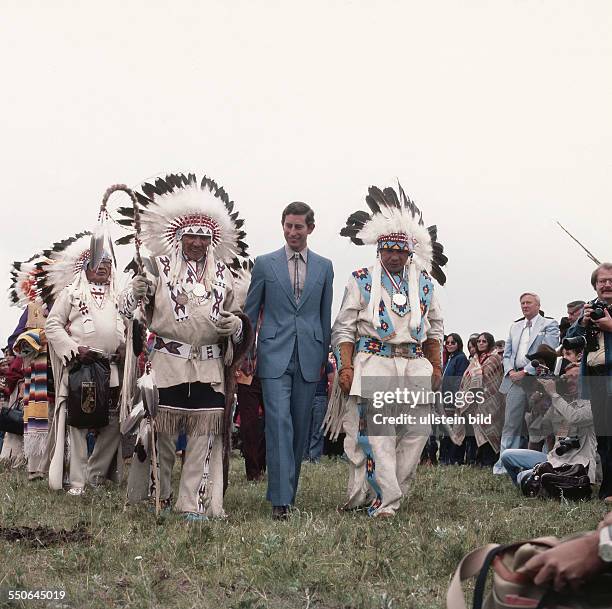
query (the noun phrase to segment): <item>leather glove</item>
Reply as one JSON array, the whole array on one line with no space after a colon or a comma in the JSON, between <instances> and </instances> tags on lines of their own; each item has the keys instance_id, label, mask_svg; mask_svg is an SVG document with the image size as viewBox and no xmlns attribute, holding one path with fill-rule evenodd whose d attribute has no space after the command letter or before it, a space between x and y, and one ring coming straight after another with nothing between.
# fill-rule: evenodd
<instances>
[{"instance_id":1,"label":"leather glove","mask_svg":"<svg viewBox=\"0 0 612 609\"><path fill-rule=\"evenodd\" d=\"M434 339L428 339L422 343L422 350L424 355L432 365L433 369L432 376L432 390L437 391L440 387L442 378L441 357L441 345L439 341Z\"/></svg>"},{"instance_id":2,"label":"leather glove","mask_svg":"<svg viewBox=\"0 0 612 609\"><path fill-rule=\"evenodd\" d=\"M221 316L216 325L218 334L223 337L232 336L238 332L242 325L241 319L232 313L226 311L222 311Z\"/></svg>"},{"instance_id":3,"label":"leather glove","mask_svg":"<svg viewBox=\"0 0 612 609\"><path fill-rule=\"evenodd\" d=\"M354 344L349 342L338 344L338 348L340 355L340 361L337 363L339 368L338 377L338 382L342 392L348 395L350 391L353 382L354 374L353 362Z\"/></svg>"},{"instance_id":4,"label":"leather glove","mask_svg":"<svg viewBox=\"0 0 612 609\"><path fill-rule=\"evenodd\" d=\"M132 285L132 294L136 300L141 300L146 296L148 291L152 284L150 280L144 275L136 275L133 280Z\"/></svg>"}]
</instances>

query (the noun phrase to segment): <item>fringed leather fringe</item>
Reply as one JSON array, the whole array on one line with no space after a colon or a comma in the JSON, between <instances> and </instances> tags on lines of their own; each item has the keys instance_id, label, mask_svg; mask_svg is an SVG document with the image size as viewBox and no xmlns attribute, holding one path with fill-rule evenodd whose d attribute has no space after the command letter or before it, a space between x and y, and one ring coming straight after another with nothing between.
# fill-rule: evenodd
<instances>
[{"instance_id":1,"label":"fringed leather fringe","mask_svg":"<svg viewBox=\"0 0 612 609\"><path fill-rule=\"evenodd\" d=\"M10 468L20 468L26 464L26 460L23 449L23 436L7 433L6 432L4 439L1 453L0 454L0 462L1 462Z\"/></svg>"},{"instance_id":2,"label":"fringed leather fringe","mask_svg":"<svg viewBox=\"0 0 612 609\"><path fill-rule=\"evenodd\" d=\"M194 412L171 410L160 405L155 421L158 432L174 435L184 432L189 436L201 436L211 434L217 435L221 433L223 421L223 409L211 409L207 411L202 411Z\"/></svg>"},{"instance_id":3,"label":"fringed leather fringe","mask_svg":"<svg viewBox=\"0 0 612 609\"><path fill-rule=\"evenodd\" d=\"M32 433L28 433L24 434L24 453L27 459L32 457L43 456L45 453L47 447L48 437L48 433L46 432Z\"/></svg>"},{"instance_id":4,"label":"fringed leather fringe","mask_svg":"<svg viewBox=\"0 0 612 609\"><path fill-rule=\"evenodd\" d=\"M234 358L234 354L233 343L230 337L225 342L224 366L230 366Z\"/></svg>"},{"instance_id":5,"label":"fringed leather fringe","mask_svg":"<svg viewBox=\"0 0 612 609\"><path fill-rule=\"evenodd\" d=\"M342 431L342 424L346 411L349 397L343 394L338 382L338 375L335 375L327 411L322 426L324 433L334 442Z\"/></svg>"},{"instance_id":6,"label":"fringed leather fringe","mask_svg":"<svg viewBox=\"0 0 612 609\"><path fill-rule=\"evenodd\" d=\"M133 323L127 323L126 350L126 354L124 364L124 372L121 392L119 401L120 405L120 423L124 422L133 406L134 395L136 391L137 373L137 362L138 358L135 354L132 346L133 342Z\"/></svg>"}]
</instances>

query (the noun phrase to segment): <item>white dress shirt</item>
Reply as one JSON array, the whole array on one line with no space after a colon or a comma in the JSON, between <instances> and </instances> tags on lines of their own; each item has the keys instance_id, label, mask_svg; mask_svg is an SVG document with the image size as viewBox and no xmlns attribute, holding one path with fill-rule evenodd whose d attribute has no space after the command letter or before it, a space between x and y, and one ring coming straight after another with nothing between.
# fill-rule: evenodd
<instances>
[{"instance_id":1,"label":"white dress shirt","mask_svg":"<svg viewBox=\"0 0 612 609\"><path fill-rule=\"evenodd\" d=\"M533 320L535 317L530 320L525 320L521 334L516 354L514 368L523 368L529 363L526 357L530 343L531 333L533 325Z\"/></svg>"}]
</instances>

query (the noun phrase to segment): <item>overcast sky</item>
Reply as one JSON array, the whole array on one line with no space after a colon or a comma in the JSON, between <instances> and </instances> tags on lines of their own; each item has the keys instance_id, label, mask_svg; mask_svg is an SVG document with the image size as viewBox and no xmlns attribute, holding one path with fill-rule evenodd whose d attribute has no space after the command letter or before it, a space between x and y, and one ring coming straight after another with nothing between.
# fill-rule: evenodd
<instances>
[{"instance_id":1,"label":"overcast sky","mask_svg":"<svg viewBox=\"0 0 612 609\"><path fill-rule=\"evenodd\" d=\"M0 98L3 232L0 241L0 262L8 289L10 264L80 230L93 228L102 192L116 181L135 185L160 172L190 171L211 176L226 188L244 216L252 256L281 247L280 211L291 200L305 200L315 209L317 225L309 243L315 251L334 260L336 311L350 270L373 262L375 250L354 245L337 235L348 214L363 207L368 185L393 186L397 177L422 210L426 224L438 224L438 235L449 257L447 286L439 289L447 332L489 331L505 339L510 322L520 316L518 294L537 290L545 312L559 319L568 301L593 295L588 279L594 265L554 223L558 218L601 259L612 259L610 236L612 188L612 5L609 0L336 1L124 1L88 2L3 0L0 30L3 88ZM0 339L3 343L17 322L19 311L4 302L0 319Z\"/></svg>"}]
</instances>

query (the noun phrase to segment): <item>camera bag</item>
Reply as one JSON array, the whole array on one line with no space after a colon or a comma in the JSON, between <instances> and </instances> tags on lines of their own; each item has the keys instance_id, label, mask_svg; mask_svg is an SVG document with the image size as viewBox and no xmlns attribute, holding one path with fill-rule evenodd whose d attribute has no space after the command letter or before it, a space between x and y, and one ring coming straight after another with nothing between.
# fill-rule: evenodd
<instances>
[{"instance_id":1,"label":"camera bag","mask_svg":"<svg viewBox=\"0 0 612 609\"><path fill-rule=\"evenodd\" d=\"M67 424L80 429L96 429L104 427L109 424L110 397L110 362L104 358L97 358L91 363L84 363L77 361L70 370L68 379Z\"/></svg>"},{"instance_id":2,"label":"camera bag","mask_svg":"<svg viewBox=\"0 0 612 609\"><path fill-rule=\"evenodd\" d=\"M447 609L467 609L461 583L476 576L472 609L507 609L520 607L527 609L612 609L612 574L603 574L591 580L575 592L565 591L558 595L549 587L535 585L529 576L518 571L530 558L576 536L561 540L554 537L545 537L513 543L508 545L488 544L467 554L458 565L447 592ZM485 595L488 576L491 570L493 575L489 592Z\"/></svg>"},{"instance_id":3,"label":"camera bag","mask_svg":"<svg viewBox=\"0 0 612 609\"><path fill-rule=\"evenodd\" d=\"M21 404L13 406L2 406L0 409L0 431L18 435L23 435L24 431L23 410Z\"/></svg>"},{"instance_id":4,"label":"camera bag","mask_svg":"<svg viewBox=\"0 0 612 609\"><path fill-rule=\"evenodd\" d=\"M553 498L559 499L564 498L570 500L586 500L591 498L592 492L588 471L582 464L563 464L555 468L548 461L536 465L531 476L523 478L521 482L521 492L528 497Z\"/></svg>"}]
</instances>

